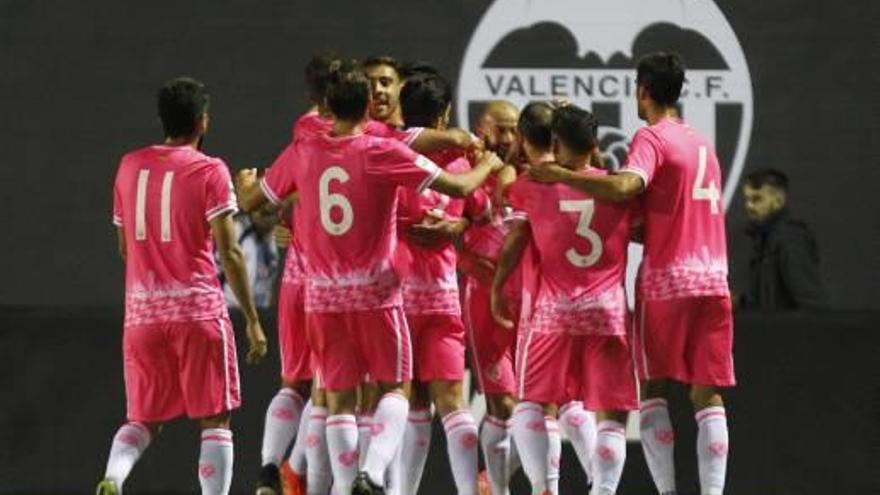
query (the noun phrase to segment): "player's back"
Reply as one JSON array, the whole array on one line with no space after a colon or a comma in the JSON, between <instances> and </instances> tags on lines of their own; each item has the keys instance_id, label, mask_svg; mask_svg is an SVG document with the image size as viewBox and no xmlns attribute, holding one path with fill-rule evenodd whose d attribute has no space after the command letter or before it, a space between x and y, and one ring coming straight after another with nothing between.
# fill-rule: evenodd
<instances>
[{"instance_id":1,"label":"player's back","mask_svg":"<svg viewBox=\"0 0 880 495\"><path fill-rule=\"evenodd\" d=\"M642 202L645 219L645 259L640 284L644 294L650 298L682 297L704 295L724 295L727 291L727 250L722 198L722 173L714 148L705 137L689 126L679 121L667 119L652 126L641 129L634 138L633 149L639 140L655 150L656 166L649 178Z\"/></svg>"},{"instance_id":2,"label":"player's back","mask_svg":"<svg viewBox=\"0 0 880 495\"><path fill-rule=\"evenodd\" d=\"M627 247L630 234L631 205L596 201L587 194L562 184L541 184L521 176L509 189L510 200L517 214L524 214L529 222L532 242L536 251L539 274L539 284L536 303L573 304L595 304L598 300L612 304L622 303ZM584 174L606 174L599 169L588 169Z\"/></svg>"},{"instance_id":3,"label":"player's back","mask_svg":"<svg viewBox=\"0 0 880 495\"><path fill-rule=\"evenodd\" d=\"M185 321L214 318L225 312L222 293L216 275L210 221L219 215L237 210L236 202L228 169L221 159L209 157L190 147L155 145L132 152L122 158L114 187L114 222L124 228L126 246L126 323L146 323L158 321Z\"/></svg>"},{"instance_id":4,"label":"player's back","mask_svg":"<svg viewBox=\"0 0 880 495\"><path fill-rule=\"evenodd\" d=\"M321 312L353 311L378 308L401 304L399 268L395 258L397 242L395 217L398 185L414 187L420 190L428 185L440 172L429 160L423 169L416 165L425 159L396 141L359 134L347 137L320 135L297 142L294 146L295 161L302 164L296 168L295 184L299 194L299 202L295 212L295 229L300 235L309 280L306 298L307 310Z\"/></svg>"}]
</instances>

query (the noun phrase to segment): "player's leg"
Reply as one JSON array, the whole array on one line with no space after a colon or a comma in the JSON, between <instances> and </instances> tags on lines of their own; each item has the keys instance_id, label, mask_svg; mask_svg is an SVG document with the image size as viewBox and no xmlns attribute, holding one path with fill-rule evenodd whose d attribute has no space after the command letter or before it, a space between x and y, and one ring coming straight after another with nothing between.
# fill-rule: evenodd
<instances>
[{"instance_id":1,"label":"player's leg","mask_svg":"<svg viewBox=\"0 0 880 495\"><path fill-rule=\"evenodd\" d=\"M312 397L312 406L304 437L306 466L306 490L309 495L324 495L328 493L333 482L333 478L331 462L327 439L327 422L328 414L326 392L320 385L320 377L318 376L315 381ZM295 455L291 454L291 463Z\"/></svg>"},{"instance_id":2,"label":"player's leg","mask_svg":"<svg viewBox=\"0 0 880 495\"><path fill-rule=\"evenodd\" d=\"M378 383L372 380L372 377L366 377L360 384L358 388L357 422L359 434L358 444L359 446L359 457L362 463L366 457L366 453L370 445L373 419L378 402L381 396L381 391Z\"/></svg>"},{"instance_id":3,"label":"player's leg","mask_svg":"<svg viewBox=\"0 0 880 495\"><path fill-rule=\"evenodd\" d=\"M626 456L626 445L625 426L628 415L628 411L597 411L597 430L595 455L593 461L593 467L594 481L591 495L614 495L616 491L621 478Z\"/></svg>"},{"instance_id":4,"label":"player's leg","mask_svg":"<svg viewBox=\"0 0 880 495\"><path fill-rule=\"evenodd\" d=\"M588 480L588 484L592 482L592 455L595 449L596 433L596 425L594 420L589 414L580 401L567 402L560 410L559 421L560 428L569 439Z\"/></svg>"},{"instance_id":5,"label":"player's leg","mask_svg":"<svg viewBox=\"0 0 880 495\"><path fill-rule=\"evenodd\" d=\"M668 408L667 393L669 382L665 380L647 380L641 383L640 398L640 434L641 442L646 461L658 491L662 495L674 495L676 491L676 484L674 458L674 443L675 435Z\"/></svg>"},{"instance_id":6,"label":"player's leg","mask_svg":"<svg viewBox=\"0 0 880 495\"><path fill-rule=\"evenodd\" d=\"M412 351L410 343L410 333L401 307L391 307L378 310L359 312L357 345L363 354L368 374L379 384L381 395L376 407L371 428L370 441L354 493L359 494L381 493L385 482L385 472L401 447L409 411L408 389L412 374Z\"/></svg>"},{"instance_id":7,"label":"player's leg","mask_svg":"<svg viewBox=\"0 0 880 495\"><path fill-rule=\"evenodd\" d=\"M732 356L733 334L731 304L728 296L694 298L688 302L692 321L689 334L689 353L687 357L692 373L686 382L691 384L690 396L696 415L698 426L697 453L702 495L722 495L725 483L729 440L726 413L720 389L735 385Z\"/></svg>"},{"instance_id":8,"label":"player's leg","mask_svg":"<svg viewBox=\"0 0 880 495\"><path fill-rule=\"evenodd\" d=\"M165 326L159 325L125 327L123 336L124 370L128 421L119 428L113 438L104 477L97 489L98 495L113 495L121 492L124 483L134 466L159 431L161 420L182 415L185 411L178 379L174 372L176 359Z\"/></svg>"},{"instance_id":9,"label":"player's leg","mask_svg":"<svg viewBox=\"0 0 880 495\"><path fill-rule=\"evenodd\" d=\"M545 416L548 439L547 476L547 492L551 495L559 495L559 490L560 469L561 461L561 451L562 447L560 430L557 419L558 415L558 406L554 404L548 409L545 408Z\"/></svg>"},{"instance_id":10,"label":"player's leg","mask_svg":"<svg viewBox=\"0 0 880 495\"><path fill-rule=\"evenodd\" d=\"M228 495L232 482L234 453L233 442L233 437L230 427L230 412L224 412L217 415L199 419L198 422L201 429L201 442L198 466L198 472L202 495Z\"/></svg>"},{"instance_id":11,"label":"player's leg","mask_svg":"<svg viewBox=\"0 0 880 495\"><path fill-rule=\"evenodd\" d=\"M461 380L435 380L430 383L431 397L442 420L447 441L447 451L457 490L459 495L473 495L477 494L478 451L479 437L476 423L463 397L463 386Z\"/></svg>"},{"instance_id":12,"label":"player's leg","mask_svg":"<svg viewBox=\"0 0 880 495\"><path fill-rule=\"evenodd\" d=\"M431 444L432 413L430 397L427 384L420 382L414 382L412 388L410 399L410 409L401 451L401 484L404 494L417 493Z\"/></svg>"}]
</instances>

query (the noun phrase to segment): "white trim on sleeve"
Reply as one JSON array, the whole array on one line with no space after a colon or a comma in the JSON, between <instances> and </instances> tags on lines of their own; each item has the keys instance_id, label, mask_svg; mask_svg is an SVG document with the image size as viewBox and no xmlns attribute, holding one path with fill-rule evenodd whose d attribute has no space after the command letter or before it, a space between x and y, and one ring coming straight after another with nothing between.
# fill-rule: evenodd
<instances>
[{"instance_id":1,"label":"white trim on sleeve","mask_svg":"<svg viewBox=\"0 0 880 495\"><path fill-rule=\"evenodd\" d=\"M265 176L259 180L259 186L262 191L268 200L275 205L281 204L281 200L277 195L266 182Z\"/></svg>"},{"instance_id":2,"label":"white trim on sleeve","mask_svg":"<svg viewBox=\"0 0 880 495\"><path fill-rule=\"evenodd\" d=\"M212 221L215 218L225 213L230 212L234 214L239 211L236 202L229 202L215 207L207 211L205 215L208 222Z\"/></svg>"},{"instance_id":3,"label":"white trim on sleeve","mask_svg":"<svg viewBox=\"0 0 880 495\"><path fill-rule=\"evenodd\" d=\"M123 222L121 217L114 215L112 218L112 223L116 226L121 227L123 226Z\"/></svg>"},{"instance_id":4,"label":"white trim on sleeve","mask_svg":"<svg viewBox=\"0 0 880 495\"><path fill-rule=\"evenodd\" d=\"M414 127L406 130L406 136L404 142L407 146L411 146L411 145L419 136L425 129L422 127Z\"/></svg>"},{"instance_id":5,"label":"white trim on sleeve","mask_svg":"<svg viewBox=\"0 0 880 495\"><path fill-rule=\"evenodd\" d=\"M417 192L421 193L432 185L440 175L442 171L433 161L422 155L418 155L414 163L419 168L431 174L417 187Z\"/></svg>"}]
</instances>

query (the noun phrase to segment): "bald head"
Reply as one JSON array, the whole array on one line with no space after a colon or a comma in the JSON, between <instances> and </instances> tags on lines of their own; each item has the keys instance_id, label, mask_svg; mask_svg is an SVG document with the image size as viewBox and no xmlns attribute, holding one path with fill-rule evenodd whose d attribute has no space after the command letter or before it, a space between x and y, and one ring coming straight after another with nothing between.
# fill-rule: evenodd
<instances>
[{"instance_id":1,"label":"bald head","mask_svg":"<svg viewBox=\"0 0 880 495\"><path fill-rule=\"evenodd\" d=\"M519 109L509 101L501 100L494 100L486 104L479 116L475 132L485 143L488 149L503 157L507 156L516 139L516 128L519 115Z\"/></svg>"}]
</instances>

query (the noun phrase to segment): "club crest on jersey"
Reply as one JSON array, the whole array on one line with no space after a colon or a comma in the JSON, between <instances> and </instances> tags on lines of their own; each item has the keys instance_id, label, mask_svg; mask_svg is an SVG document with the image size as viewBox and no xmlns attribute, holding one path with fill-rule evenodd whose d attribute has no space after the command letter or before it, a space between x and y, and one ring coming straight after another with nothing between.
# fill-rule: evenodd
<instances>
[{"instance_id":1,"label":"club crest on jersey","mask_svg":"<svg viewBox=\"0 0 880 495\"><path fill-rule=\"evenodd\" d=\"M631 137L643 123L637 118L635 64L641 55L660 50L674 51L681 54L685 61L687 82L680 101L680 109L686 121L713 142L725 172L724 205L728 205L735 192L747 152L753 121L753 100L751 79L744 54L733 30L721 11L711 0L544 0L540 2L525 0L496 0L481 19L468 45L461 67L458 87L457 116L460 122L473 124L482 102L495 99L509 100L521 107L531 101L563 98L593 111L600 121L600 145L606 161L616 168L624 163Z\"/></svg>"}]
</instances>

